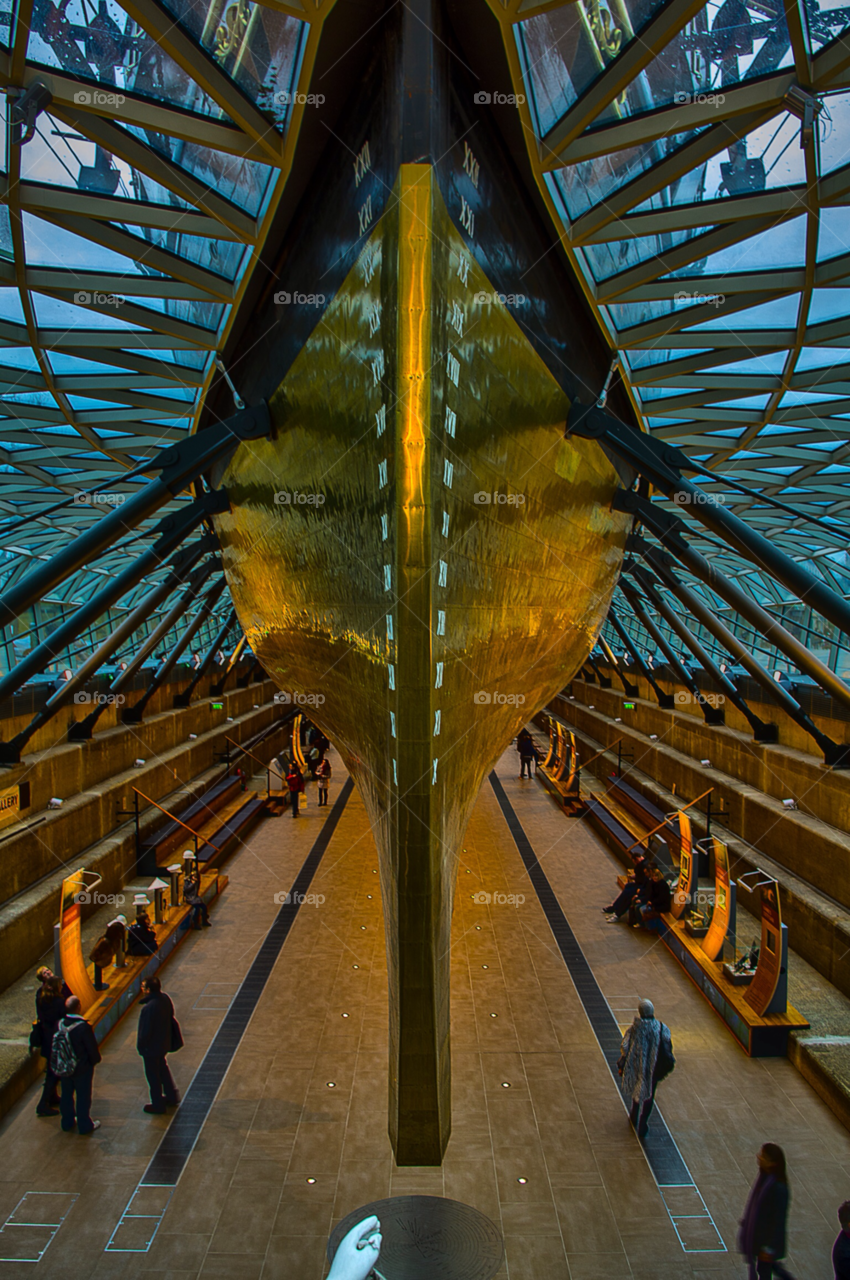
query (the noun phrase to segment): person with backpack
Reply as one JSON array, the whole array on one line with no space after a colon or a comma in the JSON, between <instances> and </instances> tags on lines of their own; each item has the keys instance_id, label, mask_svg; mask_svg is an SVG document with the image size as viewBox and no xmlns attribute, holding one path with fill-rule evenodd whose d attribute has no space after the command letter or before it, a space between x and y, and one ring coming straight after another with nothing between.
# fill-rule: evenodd
<instances>
[{"instance_id":1,"label":"person with backpack","mask_svg":"<svg viewBox=\"0 0 850 1280\"><path fill-rule=\"evenodd\" d=\"M137 1051L142 1056L151 1099L150 1104L143 1106L147 1114L165 1114L166 1108L179 1106L179 1095L167 1062L167 1055L183 1046L181 1030L175 1017L173 1003L168 995L162 991L160 977L152 976L144 981L137 1035Z\"/></svg>"},{"instance_id":2,"label":"person with backpack","mask_svg":"<svg viewBox=\"0 0 850 1280\"><path fill-rule=\"evenodd\" d=\"M638 1015L626 1032L622 1042L620 1058L617 1065L621 1080L621 1089L625 1099L630 1106L630 1120L640 1139L644 1138L648 1131L648 1120L654 1104L655 1091L659 1082L674 1070L675 1065L669 1028L655 1017L653 1003L647 999L641 999L638 1006Z\"/></svg>"},{"instance_id":3,"label":"person with backpack","mask_svg":"<svg viewBox=\"0 0 850 1280\"><path fill-rule=\"evenodd\" d=\"M316 770L316 775L318 779L318 806L327 806L328 798L329 783L332 776L332 767L328 759L325 756L319 763Z\"/></svg>"},{"instance_id":4,"label":"person with backpack","mask_svg":"<svg viewBox=\"0 0 850 1280\"><path fill-rule=\"evenodd\" d=\"M92 1027L81 1015L81 1003L78 997L70 996L65 1003L66 1015L58 1024L53 1038L50 1062L51 1071L59 1079L61 1087L60 1109L62 1131L71 1132L76 1124L78 1135L88 1135L101 1126L100 1120L92 1120L90 1113L95 1067L102 1059Z\"/></svg>"}]
</instances>

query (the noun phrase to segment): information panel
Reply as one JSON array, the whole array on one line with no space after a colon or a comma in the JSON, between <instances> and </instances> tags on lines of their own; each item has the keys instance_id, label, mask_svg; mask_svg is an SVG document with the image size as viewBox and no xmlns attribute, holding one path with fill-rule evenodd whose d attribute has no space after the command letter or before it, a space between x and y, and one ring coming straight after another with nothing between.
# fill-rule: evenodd
<instances>
[{"instance_id":1,"label":"information panel","mask_svg":"<svg viewBox=\"0 0 850 1280\"><path fill-rule=\"evenodd\" d=\"M782 973L783 936L779 898L779 886L775 880L769 880L760 886L761 898L761 939L758 964L755 975L746 993L746 1002L760 1015L775 1011L771 1007Z\"/></svg>"},{"instance_id":2,"label":"information panel","mask_svg":"<svg viewBox=\"0 0 850 1280\"><path fill-rule=\"evenodd\" d=\"M101 880L100 876L81 869L65 879L62 884L61 896L59 948L63 979L73 993L80 999L83 1015L96 1002L98 996L87 970L82 950L81 929L81 902Z\"/></svg>"},{"instance_id":3,"label":"information panel","mask_svg":"<svg viewBox=\"0 0 850 1280\"><path fill-rule=\"evenodd\" d=\"M730 933L734 933L734 910L735 888L730 881L728 851L726 845L716 837L712 837L715 873L715 890L713 911L708 931L702 941L702 949L710 960L715 961L722 959L725 940Z\"/></svg>"},{"instance_id":4,"label":"information panel","mask_svg":"<svg viewBox=\"0 0 850 1280\"><path fill-rule=\"evenodd\" d=\"M680 868L679 879L673 894L671 913L676 918L681 918L690 905L696 882L697 864L693 856L690 817L681 810L678 815L680 836Z\"/></svg>"}]
</instances>

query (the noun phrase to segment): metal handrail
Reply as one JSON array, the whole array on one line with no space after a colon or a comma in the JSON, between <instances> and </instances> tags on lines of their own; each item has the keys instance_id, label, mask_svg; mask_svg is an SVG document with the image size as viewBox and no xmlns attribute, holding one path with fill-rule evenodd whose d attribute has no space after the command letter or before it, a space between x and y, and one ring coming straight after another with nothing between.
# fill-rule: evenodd
<instances>
[{"instance_id":1,"label":"metal handrail","mask_svg":"<svg viewBox=\"0 0 850 1280\"><path fill-rule=\"evenodd\" d=\"M198 847L198 833L175 815L172 814L156 801L142 792L138 788L132 787L133 792L158 809L184 829L190 832L195 846L195 858L197 863Z\"/></svg>"}]
</instances>

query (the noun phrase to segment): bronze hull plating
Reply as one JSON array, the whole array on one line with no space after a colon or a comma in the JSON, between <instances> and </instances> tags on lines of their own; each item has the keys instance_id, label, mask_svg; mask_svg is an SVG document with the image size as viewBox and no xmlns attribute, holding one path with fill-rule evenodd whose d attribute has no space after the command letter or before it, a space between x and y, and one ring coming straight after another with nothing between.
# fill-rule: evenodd
<instances>
[{"instance_id":1,"label":"bronze hull plating","mask_svg":"<svg viewBox=\"0 0 850 1280\"><path fill-rule=\"evenodd\" d=\"M356 264L271 401L279 431L275 441L241 446L224 476L233 512L217 519L228 579L242 625L257 655L281 688L308 697L308 712L333 740L362 792L379 850L390 984L390 1131L398 1164L439 1164L450 1132L449 979L450 928L460 842L482 780L521 725L571 679L601 627L621 562L627 519L609 508L619 478L603 452L592 442L563 440L568 400L480 270L451 221L428 165L404 165L391 200Z\"/></svg>"}]
</instances>

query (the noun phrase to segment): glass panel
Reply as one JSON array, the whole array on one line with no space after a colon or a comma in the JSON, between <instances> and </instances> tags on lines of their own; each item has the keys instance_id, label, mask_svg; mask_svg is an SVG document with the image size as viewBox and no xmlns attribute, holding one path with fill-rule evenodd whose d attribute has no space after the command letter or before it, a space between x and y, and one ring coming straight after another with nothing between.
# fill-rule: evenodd
<instances>
[{"instance_id":1,"label":"glass panel","mask_svg":"<svg viewBox=\"0 0 850 1280\"><path fill-rule=\"evenodd\" d=\"M148 242L219 275L230 281L235 280L248 254L246 246L240 242L216 239L211 237L200 237L171 230L167 231L155 228L145 228L126 223L122 223L126 230Z\"/></svg>"},{"instance_id":2,"label":"glass panel","mask_svg":"<svg viewBox=\"0 0 850 1280\"><path fill-rule=\"evenodd\" d=\"M105 314L91 307L77 306L62 300L31 292L30 296L39 326L60 327L71 330L102 329L113 329L143 331L141 326L121 320L118 315Z\"/></svg>"},{"instance_id":3,"label":"glass panel","mask_svg":"<svg viewBox=\"0 0 850 1280\"><path fill-rule=\"evenodd\" d=\"M801 294L794 294L783 298L775 299L751 308L736 312L728 316L720 316L689 328L688 332L697 332L705 330L729 330L769 328L787 328L796 326Z\"/></svg>"},{"instance_id":4,"label":"glass panel","mask_svg":"<svg viewBox=\"0 0 850 1280\"><path fill-rule=\"evenodd\" d=\"M817 258L819 262L847 253L850 248L850 207L840 206L836 207L824 207L820 210Z\"/></svg>"},{"instance_id":5,"label":"glass panel","mask_svg":"<svg viewBox=\"0 0 850 1280\"><path fill-rule=\"evenodd\" d=\"M160 275L139 262L109 250L69 231L24 211L22 215L26 257L29 265L61 267L78 270L82 269L112 271L135 274Z\"/></svg>"},{"instance_id":6,"label":"glass panel","mask_svg":"<svg viewBox=\"0 0 850 1280\"><path fill-rule=\"evenodd\" d=\"M114 0L57 0L40 0L34 6L27 54L29 59L48 67L61 68L73 75L120 91L124 89L201 114L220 117L223 113L203 92L191 77L161 49L159 45L138 27ZM91 94L95 106L97 90L92 89Z\"/></svg>"},{"instance_id":7,"label":"glass panel","mask_svg":"<svg viewBox=\"0 0 850 1280\"><path fill-rule=\"evenodd\" d=\"M814 52L837 38L850 24L850 8L841 0L806 0L804 7L806 18L806 30L810 47Z\"/></svg>"},{"instance_id":8,"label":"glass panel","mask_svg":"<svg viewBox=\"0 0 850 1280\"><path fill-rule=\"evenodd\" d=\"M828 95L823 99L823 109L818 122L818 155L819 171L821 175L850 163L850 93L844 93Z\"/></svg>"},{"instance_id":9,"label":"glass panel","mask_svg":"<svg viewBox=\"0 0 850 1280\"><path fill-rule=\"evenodd\" d=\"M272 113L281 132L289 113L291 96L300 62L305 24L296 19L247 0L167 0L166 6L198 42L257 105Z\"/></svg>"},{"instance_id":10,"label":"glass panel","mask_svg":"<svg viewBox=\"0 0 850 1280\"><path fill-rule=\"evenodd\" d=\"M834 347L806 347L801 349L796 362L795 370L800 372L822 368L829 369L837 365L850 361L850 349Z\"/></svg>"},{"instance_id":11,"label":"glass panel","mask_svg":"<svg viewBox=\"0 0 850 1280\"><path fill-rule=\"evenodd\" d=\"M0 319L22 324L26 323L20 298L17 288L6 286L0 286Z\"/></svg>"},{"instance_id":12,"label":"glass panel","mask_svg":"<svg viewBox=\"0 0 850 1280\"><path fill-rule=\"evenodd\" d=\"M94 376L99 374L114 375L118 374L115 367L108 364L81 358L75 355L62 352L50 351L49 356L49 364L57 376ZM117 376L131 376L121 374Z\"/></svg>"},{"instance_id":13,"label":"glass panel","mask_svg":"<svg viewBox=\"0 0 850 1280\"><path fill-rule=\"evenodd\" d=\"M743 0L725 0L707 4L598 117L598 124L645 113L661 106L704 99L708 114L724 88L794 63L783 8L778 5L768 17L762 4L747 5ZM619 0L578 0L573 4L529 20L516 27L525 79L532 96L540 131L544 135L620 53L652 15L656 6Z\"/></svg>"},{"instance_id":14,"label":"glass panel","mask_svg":"<svg viewBox=\"0 0 850 1280\"><path fill-rule=\"evenodd\" d=\"M806 239L806 217L802 216L775 225L755 236L750 237L708 256L699 266L699 272L712 275L717 274L767 269L784 269L805 265ZM681 279L696 273L696 268L691 265L664 278Z\"/></svg>"},{"instance_id":15,"label":"glass panel","mask_svg":"<svg viewBox=\"0 0 850 1280\"><path fill-rule=\"evenodd\" d=\"M770 398L767 394L762 396L753 396L734 399L712 401L712 406L718 408L726 408L756 410L760 411L764 410L768 403ZM718 391L718 395L723 393Z\"/></svg>"},{"instance_id":16,"label":"glass panel","mask_svg":"<svg viewBox=\"0 0 850 1280\"><path fill-rule=\"evenodd\" d=\"M804 391L799 391L789 390L784 393L781 402L781 407L785 408L800 405L809 404L836 399L835 394L817 392L808 390Z\"/></svg>"},{"instance_id":17,"label":"glass panel","mask_svg":"<svg viewBox=\"0 0 850 1280\"><path fill-rule=\"evenodd\" d=\"M832 289L815 289L812 294L808 318L809 323L836 319L850 316L850 288L836 288Z\"/></svg>"},{"instance_id":18,"label":"glass panel","mask_svg":"<svg viewBox=\"0 0 850 1280\"><path fill-rule=\"evenodd\" d=\"M749 358L738 362L719 365L713 367L712 372L716 374L729 372L736 375L752 373L757 374L782 374L788 357L785 352L775 352Z\"/></svg>"},{"instance_id":19,"label":"glass panel","mask_svg":"<svg viewBox=\"0 0 850 1280\"><path fill-rule=\"evenodd\" d=\"M194 143L187 142L150 130L129 126L129 131L180 168L202 182L214 192L254 217L258 216L263 205L273 172L271 167L246 159L218 152Z\"/></svg>"},{"instance_id":20,"label":"glass panel","mask_svg":"<svg viewBox=\"0 0 850 1280\"><path fill-rule=\"evenodd\" d=\"M39 365L33 350L29 347L0 347L0 365L28 371L38 371Z\"/></svg>"},{"instance_id":21,"label":"glass panel","mask_svg":"<svg viewBox=\"0 0 850 1280\"><path fill-rule=\"evenodd\" d=\"M589 265L595 281L601 282L649 259L663 256L677 246L711 229L711 227L702 227L695 229L686 229L584 246L578 251Z\"/></svg>"},{"instance_id":22,"label":"glass panel","mask_svg":"<svg viewBox=\"0 0 850 1280\"><path fill-rule=\"evenodd\" d=\"M685 359L691 356L702 354L706 349L693 348L695 349L650 349L646 350L634 349L625 353L628 365L633 369L644 368L671 360Z\"/></svg>"},{"instance_id":23,"label":"glass panel","mask_svg":"<svg viewBox=\"0 0 850 1280\"><path fill-rule=\"evenodd\" d=\"M570 217L573 221L594 205L603 201L624 185L671 155L703 130L693 130L616 152L572 165L548 175L556 184ZM688 185L689 199L698 198Z\"/></svg>"}]
</instances>

